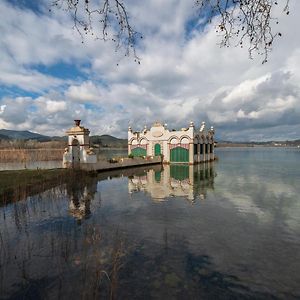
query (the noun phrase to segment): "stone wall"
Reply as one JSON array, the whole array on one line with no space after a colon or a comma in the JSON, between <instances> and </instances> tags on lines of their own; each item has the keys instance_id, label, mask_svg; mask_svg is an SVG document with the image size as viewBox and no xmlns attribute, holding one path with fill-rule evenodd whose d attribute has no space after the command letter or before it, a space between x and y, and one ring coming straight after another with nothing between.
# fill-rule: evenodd
<instances>
[{"instance_id":1,"label":"stone wall","mask_svg":"<svg viewBox=\"0 0 300 300\"><path fill-rule=\"evenodd\" d=\"M142 158L138 157L134 158L122 158L120 159L115 162L103 161L99 161L96 163L91 164L85 163L80 163L78 166L80 169L88 171L100 171L118 169L137 166L156 164L158 164L162 163L162 160L160 156L155 156L157 157L150 157ZM69 167L72 167L71 163Z\"/></svg>"}]
</instances>

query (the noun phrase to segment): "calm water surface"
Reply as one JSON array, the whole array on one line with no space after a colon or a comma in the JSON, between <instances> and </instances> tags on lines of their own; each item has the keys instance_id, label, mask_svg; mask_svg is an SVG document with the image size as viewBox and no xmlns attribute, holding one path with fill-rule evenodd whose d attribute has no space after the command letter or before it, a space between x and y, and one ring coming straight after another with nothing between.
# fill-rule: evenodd
<instances>
[{"instance_id":1,"label":"calm water surface","mask_svg":"<svg viewBox=\"0 0 300 300\"><path fill-rule=\"evenodd\" d=\"M100 174L96 177L78 179L71 183L53 188L0 207L0 298L7 299L216 299L300 299L300 150L296 149L218 149L219 162L194 166L165 166L163 170L159 166Z\"/></svg>"},{"instance_id":2,"label":"calm water surface","mask_svg":"<svg viewBox=\"0 0 300 300\"><path fill-rule=\"evenodd\" d=\"M48 169L61 168L63 167L62 158L60 159L62 160L50 161L36 161L18 162L2 163L0 161L0 171L13 170L34 169ZM117 149L101 148L98 153L98 159L101 160L106 160L111 158L120 157L127 157L127 149Z\"/></svg>"},{"instance_id":3,"label":"calm water surface","mask_svg":"<svg viewBox=\"0 0 300 300\"><path fill-rule=\"evenodd\" d=\"M10 170L14 170L33 169L47 169L62 168L63 166L62 160L60 161L45 161L25 162L22 163L20 162L0 163L0 171Z\"/></svg>"}]
</instances>

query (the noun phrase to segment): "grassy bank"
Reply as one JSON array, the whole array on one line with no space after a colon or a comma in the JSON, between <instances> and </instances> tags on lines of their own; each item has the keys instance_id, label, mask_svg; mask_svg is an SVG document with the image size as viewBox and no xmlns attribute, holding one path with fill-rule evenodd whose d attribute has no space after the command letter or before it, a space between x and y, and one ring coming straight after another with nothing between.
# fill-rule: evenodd
<instances>
[{"instance_id":1,"label":"grassy bank","mask_svg":"<svg viewBox=\"0 0 300 300\"><path fill-rule=\"evenodd\" d=\"M60 169L42 170L38 170L29 170L7 171L0 171L0 205L6 204L10 202L18 201L24 199L29 196L39 193L62 184L69 184L79 182L77 180L84 181L92 175L82 171L75 171L71 169Z\"/></svg>"},{"instance_id":2,"label":"grassy bank","mask_svg":"<svg viewBox=\"0 0 300 300\"><path fill-rule=\"evenodd\" d=\"M64 149L0 149L0 162L5 163L14 162L18 162L22 163L26 162L43 161L49 161L62 160Z\"/></svg>"}]
</instances>

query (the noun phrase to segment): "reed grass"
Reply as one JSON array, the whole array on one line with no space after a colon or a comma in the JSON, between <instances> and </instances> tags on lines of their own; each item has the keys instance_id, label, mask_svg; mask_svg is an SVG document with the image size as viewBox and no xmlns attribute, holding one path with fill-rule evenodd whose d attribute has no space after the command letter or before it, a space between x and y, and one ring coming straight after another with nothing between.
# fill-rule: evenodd
<instances>
[{"instance_id":1,"label":"reed grass","mask_svg":"<svg viewBox=\"0 0 300 300\"><path fill-rule=\"evenodd\" d=\"M14 162L18 162L25 163L23 162L45 161L49 161L62 160L64 151L64 149L0 149L0 162L5 163Z\"/></svg>"},{"instance_id":2,"label":"reed grass","mask_svg":"<svg viewBox=\"0 0 300 300\"><path fill-rule=\"evenodd\" d=\"M67 142L65 141L55 141L41 142L34 140L1 140L0 138L0 149L63 149L67 146Z\"/></svg>"},{"instance_id":3,"label":"reed grass","mask_svg":"<svg viewBox=\"0 0 300 300\"><path fill-rule=\"evenodd\" d=\"M80 181L83 182L87 181L94 174L85 172L85 171L69 169L56 169L44 170L40 169L34 170L29 170L25 170L11 171L0 171L0 206L7 203L21 200L27 197L41 192L56 186L67 183L71 184L71 183Z\"/></svg>"}]
</instances>

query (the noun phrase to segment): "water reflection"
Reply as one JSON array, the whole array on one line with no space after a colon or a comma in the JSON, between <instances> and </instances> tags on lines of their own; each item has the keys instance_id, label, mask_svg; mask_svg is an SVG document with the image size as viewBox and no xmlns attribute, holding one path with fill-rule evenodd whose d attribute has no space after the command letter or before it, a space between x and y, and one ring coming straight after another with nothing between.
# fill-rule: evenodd
<instances>
[{"instance_id":1,"label":"water reflection","mask_svg":"<svg viewBox=\"0 0 300 300\"><path fill-rule=\"evenodd\" d=\"M163 170L158 166L102 173L92 176L78 174L66 182L62 182L30 192L26 197L0 207L0 298L7 299L230 299L299 299L300 261L300 238L299 199L300 189L297 178L300 169L299 160L292 159L290 165L284 157L276 156L276 166L269 164L264 159L257 163L245 156L228 153L218 163L195 166L165 166Z\"/></svg>"},{"instance_id":2,"label":"water reflection","mask_svg":"<svg viewBox=\"0 0 300 300\"><path fill-rule=\"evenodd\" d=\"M23 163L17 162L1 163L0 161L0 171L10 170L14 170L33 169L45 169L62 168L63 166L62 161L58 160L60 161L34 161Z\"/></svg>"},{"instance_id":3,"label":"water reflection","mask_svg":"<svg viewBox=\"0 0 300 300\"><path fill-rule=\"evenodd\" d=\"M97 190L97 185L98 181L97 177L88 177L88 180L83 181L79 180L75 183L73 182L67 185L67 194L70 200L69 205L69 212L78 222L80 224L82 219L89 219L91 212L91 202L95 197Z\"/></svg>"},{"instance_id":4,"label":"water reflection","mask_svg":"<svg viewBox=\"0 0 300 300\"><path fill-rule=\"evenodd\" d=\"M214 179L216 176L214 169L214 163L205 163L207 164L189 165L166 165L161 169L151 169L145 174L133 176L129 178L128 185L128 189L129 193L132 193L141 191L149 193L151 197L154 201L164 201L171 197L183 197L194 204L197 198L204 200L208 190L214 190Z\"/></svg>"}]
</instances>

